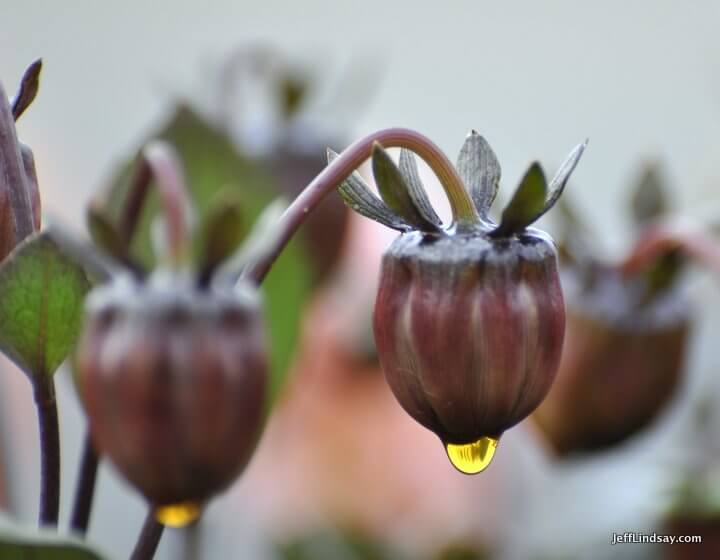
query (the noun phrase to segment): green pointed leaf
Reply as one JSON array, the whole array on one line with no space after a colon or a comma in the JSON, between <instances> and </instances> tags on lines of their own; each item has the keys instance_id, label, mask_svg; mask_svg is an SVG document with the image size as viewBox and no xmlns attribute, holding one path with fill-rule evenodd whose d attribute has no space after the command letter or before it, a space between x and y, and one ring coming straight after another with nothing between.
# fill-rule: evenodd
<instances>
[{"instance_id":1,"label":"green pointed leaf","mask_svg":"<svg viewBox=\"0 0 720 560\"><path fill-rule=\"evenodd\" d=\"M213 199L222 191L230 190L240 204L243 224L253 224L261 213L282 191L280 185L262 160L250 158L238 153L229 137L215 128L187 106L181 104L165 126L150 137L165 140L174 146L183 165L193 204L201 224L211 209ZM302 307L311 293L312 267L302 240L294 239L277 261L262 287L266 308L266 323L269 334L272 366L272 396L277 395L283 386L298 340ZM138 226L138 230L132 245L132 251L146 268L152 268L154 261L150 233L152 221L158 213L157 194L151 189ZM119 223L119 214L127 194L134 160L128 162L115 176L102 204L115 223Z\"/></svg>"},{"instance_id":2,"label":"green pointed leaf","mask_svg":"<svg viewBox=\"0 0 720 560\"><path fill-rule=\"evenodd\" d=\"M667 190L658 164L651 164L646 166L634 192L631 202L632 215L637 225L641 225L656 218L665 213L668 209L668 202L666 198L666 194Z\"/></svg>"},{"instance_id":3,"label":"green pointed leaf","mask_svg":"<svg viewBox=\"0 0 720 560\"><path fill-rule=\"evenodd\" d=\"M30 376L52 376L71 350L81 325L84 296L90 288L90 283L83 268L61 248L48 231L27 238L0 264L0 349Z\"/></svg>"},{"instance_id":4,"label":"green pointed leaf","mask_svg":"<svg viewBox=\"0 0 720 560\"><path fill-rule=\"evenodd\" d=\"M210 207L203 220L198 236L196 245L198 268L201 285L206 284L210 279L215 269L235 252L246 234L246 230L244 226L241 205L236 196L231 191L223 191L211 202Z\"/></svg>"},{"instance_id":5,"label":"green pointed leaf","mask_svg":"<svg viewBox=\"0 0 720 560\"><path fill-rule=\"evenodd\" d=\"M409 188L400 171L390 156L379 144L375 142L372 152L372 167L375 180L382 199L392 211L399 215L409 224L422 231L435 231L439 228L423 216L409 193Z\"/></svg>"},{"instance_id":6,"label":"green pointed leaf","mask_svg":"<svg viewBox=\"0 0 720 560\"><path fill-rule=\"evenodd\" d=\"M347 206L355 212L390 228L403 232L408 231L412 228L400 217L391 210L378 198L374 194L358 172L353 172L338 188L338 192ZM339 155L328 148L327 153L328 163L334 161Z\"/></svg>"},{"instance_id":7,"label":"green pointed leaf","mask_svg":"<svg viewBox=\"0 0 720 560\"><path fill-rule=\"evenodd\" d=\"M472 130L468 135L460 151L456 166L459 174L470 194L481 218L486 219L492 204L497 194L501 177L501 169L498 159L487 141L477 131Z\"/></svg>"},{"instance_id":8,"label":"green pointed leaf","mask_svg":"<svg viewBox=\"0 0 720 560\"><path fill-rule=\"evenodd\" d=\"M86 216L87 220L87 227L91 238L97 247L98 247L108 255L131 270L139 274L144 272L142 268L136 260L130 255L129 248L120 233L104 210L94 205L90 205L87 210Z\"/></svg>"},{"instance_id":9,"label":"green pointed leaf","mask_svg":"<svg viewBox=\"0 0 720 560\"><path fill-rule=\"evenodd\" d=\"M501 223L493 232L493 236L505 236L520 232L535 221L544 208L546 199L547 185L544 173L539 163L535 161L530 167L521 181L511 200L502 213Z\"/></svg>"},{"instance_id":10,"label":"green pointed leaf","mask_svg":"<svg viewBox=\"0 0 720 560\"><path fill-rule=\"evenodd\" d=\"M443 224L432 206L420 177L415 157L411 151L403 148L400 152L399 165L399 169L408 187L408 192L415 206L423 218L439 227Z\"/></svg>"},{"instance_id":11,"label":"green pointed leaf","mask_svg":"<svg viewBox=\"0 0 720 560\"><path fill-rule=\"evenodd\" d=\"M101 555L86 544L72 537L60 537L57 532L46 530L32 530L16 526L4 517L0 517L0 557L4 560L102 560Z\"/></svg>"}]
</instances>

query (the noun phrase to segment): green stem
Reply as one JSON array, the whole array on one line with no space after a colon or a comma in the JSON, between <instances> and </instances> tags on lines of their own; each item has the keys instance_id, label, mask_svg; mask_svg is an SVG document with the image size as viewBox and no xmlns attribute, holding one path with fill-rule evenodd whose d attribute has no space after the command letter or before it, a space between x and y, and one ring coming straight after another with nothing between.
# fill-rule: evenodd
<instances>
[{"instance_id":1,"label":"green stem","mask_svg":"<svg viewBox=\"0 0 720 560\"><path fill-rule=\"evenodd\" d=\"M262 258L245 272L244 277L259 284L269 271L274 262L300 226L319 203L366 160L371 156L373 144L378 141L383 147L401 147L411 150L421 157L431 168L437 176L448 198L454 220L460 225L478 224L479 216L465 187L455 168L440 149L426 137L412 130L401 128L390 128L373 133L357 141L345 150L311 182L287 209L280 219L280 230L275 243Z\"/></svg>"},{"instance_id":2,"label":"green stem","mask_svg":"<svg viewBox=\"0 0 720 560\"><path fill-rule=\"evenodd\" d=\"M41 482L39 516L39 526L56 526L58 522L60 497L60 445L58 415L53 382L49 380L42 380L35 383L34 394L38 415L41 452Z\"/></svg>"}]
</instances>

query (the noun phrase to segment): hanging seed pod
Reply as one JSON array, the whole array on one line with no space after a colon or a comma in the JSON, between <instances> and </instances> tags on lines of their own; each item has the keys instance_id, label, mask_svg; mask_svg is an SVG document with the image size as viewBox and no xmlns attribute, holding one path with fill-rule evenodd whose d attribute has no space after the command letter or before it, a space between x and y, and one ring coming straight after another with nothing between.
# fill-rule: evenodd
<instances>
[{"instance_id":1,"label":"hanging seed pod","mask_svg":"<svg viewBox=\"0 0 720 560\"><path fill-rule=\"evenodd\" d=\"M586 247L584 254L569 260L562 276L568 304L568 320L565 345L556 383L533 417L555 452L560 456L573 452L594 452L621 443L653 423L671 401L681 381L694 312L678 281L689 257L712 262L712 250L705 260L703 249L713 246L704 235L669 235L669 230L658 221L669 207L659 167L655 164L644 168L631 199L631 216L641 236L627 260L634 263L633 269L603 263ZM571 228L569 239L577 238L577 228Z\"/></svg>"},{"instance_id":2,"label":"hanging seed pod","mask_svg":"<svg viewBox=\"0 0 720 560\"><path fill-rule=\"evenodd\" d=\"M531 413L545 397L552 383L561 353L565 320L563 299L558 276L556 253L552 240L543 232L527 228L556 202L586 145L576 147L549 186L538 163L532 164L497 225L488 214L499 184L500 166L486 141L473 130L462 147L457 167L459 175L454 189L446 187L456 222L444 227L431 207L416 172L412 155L404 152L399 168L377 144L373 152L373 172L382 200L378 199L355 173L339 189L349 207L403 233L384 253L374 316L374 332L380 360L389 384L398 401L413 418L439 436L454 467L467 474L478 473L489 465L501 434Z\"/></svg>"},{"instance_id":3,"label":"hanging seed pod","mask_svg":"<svg viewBox=\"0 0 720 560\"><path fill-rule=\"evenodd\" d=\"M121 279L93 292L88 299L84 333L78 345L77 382L98 450L109 457L122 473L157 509L161 520L171 523L177 509L198 508L211 497L230 485L246 465L254 449L261 427L267 373L266 352L259 303L253 289L240 289L230 293L194 290L190 287L178 287L176 279L144 284L128 279Z\"/></svg>"},{"instance_id":4,"label":"hanging seed pod","mask_svg":"<svg viewBox=\"0 0 720 560\"><path fill-rule=\"evenodd\" d=\"M77 348L76 383L87 414L94 446L111 460L123 476L147 498L161 524L182 526L196 519L206 501L230 485L245 467L254 451L262 426L268 371L267 354L260 302L256 286L242 281L217 281L217 269L236 249L244 230L238 223L238 210L231 200L220 197L197 233L195 263L189 263L192 253L185 222L187 203L180 169L168 145L157 143L145 150L143 181L136 190L143 197L151 176L156 178L164 208L166 264L148 278L133 256L127 238L97 208L90 213L90 226L97 244L132 274L117 273L109 283L94 290L87 298L85 327Z\"/></svg>"},{"instance_id":5,"label":"hanging seed pod","mask_svg":"<svg viewBox=\"0 0 720 560\"><path fill-rule=\"evenodd\" d=\"M576 275L565 276L564 287L568 302L568 322L565 347L556 382L546 399L534 414L534 419L557 453L562 455L575 451L596 451L620 443L650 424L666 406L675 393L681 379L692 318L691 308L686 298L676 290L664 290L648 297L649 283L644 277L629 279L611 266L597 266L590 283L583 284Z\"/></svg>"}]
</instances>

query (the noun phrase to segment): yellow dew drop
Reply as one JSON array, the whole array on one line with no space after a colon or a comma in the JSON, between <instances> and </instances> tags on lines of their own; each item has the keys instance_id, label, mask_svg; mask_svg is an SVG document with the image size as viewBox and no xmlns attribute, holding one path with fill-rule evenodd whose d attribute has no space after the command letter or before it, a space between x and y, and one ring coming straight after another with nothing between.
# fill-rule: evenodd
<instances>
[{"instance_id":1,"label":"yellow dew drop","mask_svg":"<svg viewBox=\"0 0 720 560\"><path fill-rule=\"evenodd\" d=\"M201 511L201 505L195 502L183 502L181 503L159 506L155 510L155 517L158 522L168 527L179 528L188 525L199 518Z\"/></svg>"},{"instance_id":2,"label":"yellow dew drop","mask_svg":"<svg viewBox=\"0 0 720 560\"><path fill-rule=\"evenodd\" d=\"M466 444L455 444L449 443L445 444L446 451L449 459L452 464L456 469L465 474L478 474L487 468L493 459L499 440L500 439L489 437L483 437L474 442Z\"/></svg>"}]
</instances>

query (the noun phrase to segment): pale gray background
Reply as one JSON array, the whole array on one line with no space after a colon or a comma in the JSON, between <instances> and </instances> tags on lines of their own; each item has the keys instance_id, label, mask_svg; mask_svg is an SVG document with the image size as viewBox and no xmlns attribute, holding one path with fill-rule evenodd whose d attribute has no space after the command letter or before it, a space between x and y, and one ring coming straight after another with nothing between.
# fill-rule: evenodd
<instances>
[{"instance_id":1,"label":"pale gray background","mask_svg":"<svg viewBox=\"0 0 720 560\"><path fill-rule=\"evenodd\" d=\"M626 188L643 157L662 158L684 208L700 215L709 212L718 202L720 109L720 6L714 1L606 1L406 2L237 1L22 1L0 0L0 79L11 92L26 65L40 55L46 60L40 97L19 124L20 137L35 149L46 212L80 229L84 202L106 177L112 165L134 149L139 138L164 117L168 101L178 94L206 97L202 82L207 61L250 39L260 38L327 57L328 64L356 56L376 64L379 82L373 98L356 121L357 134L392 125L411 126L429 135L454 157L468 128L477 128L491 141L503 165L506 189L513 185L531 159L538 158L553 169L574 144L589 136L592 142L574 178L573 195L616 249L625 219ZM519 542L540 554L555 548L594 557L627 556L631 550L603 547L611 529L630 530L644 522L648 496L655 483L649 458L663 456L671 436L660 434L620 457L608 456L598 464L570 467L563 483L548 493L563 517L543 515L548 503L518 489L518 528ZM141 501L120 489L103 470L92 538L121 558L134 541L142 513ZM30 522L35 518L35 445L14 446L13 501L20 518ZM65 505L72 487L81 421L68 378L59 380L63 416ZM34 414L23 411L30 399L27 383L4 366L2 420L10 429L34 431ZM718 355L710 345L699 343L691 364L699 386L711 386ZM543 461L517 435L518 478L556 477L543 471ZM245 511L228 525L224 541L215 536L216 545L252 541L252 512ZM717 319L703 328L707 342L717 333ZM225 502L220 501L210 512L222 519ZM172 539L166 539L166 558L175 557ZM710 286L700 282L697 297L706 296ZM626 524L616 528L618 510L624 512Z\"/></svg>"}]
</instances>

